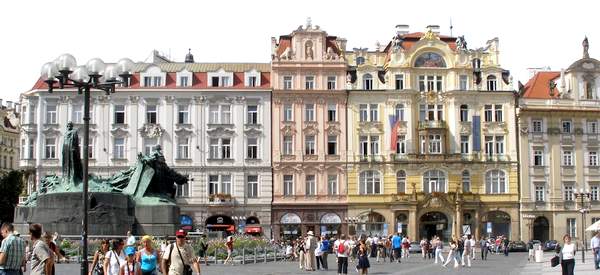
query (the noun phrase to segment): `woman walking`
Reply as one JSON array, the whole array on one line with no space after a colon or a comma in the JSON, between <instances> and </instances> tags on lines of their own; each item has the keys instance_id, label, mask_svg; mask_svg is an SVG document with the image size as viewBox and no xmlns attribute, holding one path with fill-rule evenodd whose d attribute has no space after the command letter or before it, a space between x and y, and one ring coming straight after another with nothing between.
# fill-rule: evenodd
<instances>
[{"instance_id":1,"label":"woman walking","mask_svg":"<svg viewBox=\"0 0 600 275\"><path fill-rule=\"evenodd\" d=\"M104 266L104 275L118 275L120 268L121 264L125 262L125 256L123 251L124 243L123 239L117 239L112 241L112 249L105 254L105 258L103 266Z\"/></svg>"},{"instance_id":2,"label":"woman walking","mask_svg":"<svg viewBox=\"0 0 600 275\"><path fill-rule=\"evenodd\" d=\"M140 263L140 267L142 275L157 275L157 268L159 268L157 259L161 258L157 250L153 248L153 240L151 236L145 234L141 240L143 247L138 253L136 257L136 262Z\"/></svg>"},{"instance_id":3,"label":"woman walking","mask_svg":"<svg viewBox=\"0 0 600 275\"><path fill-rule=\"evenodd\" d=\"M125 250L126 257L124 262L121 265L119 270L119 275L142 275L141 269L139 264L136 260L136 254L135 247L133 246L128 246Z\"/></svg>"},{"instance_id":4,"label":"woman walking","mask_svg":"<svg viewBox=\"0 0 600 275\"><path fill-rule=\"evenodd\" d=\"M358 252L358 260L357 269L359 274L362 275L366 275L368 274L368 270L370 267L366 246L365 245L361 245Z\"/></svg>"},{"instance_id":5,"label":"woman walking","mask_svg":"<svg viewBox=\"0 0 600 275\"><path fill-rule=\"evenodd\" d=\"M89 273L89 275L103 275L104 273L103 267L105 256L105 255L109 250L109 244L108 240L104 239L102 239L100 244L100 248L95 252L94 256Z\"/></svg>"},{"instance_id":6,"label":"woman walking","mask_svg":"<svg viewBox=\"0 0 600 275\"><path fill-rule=\"evenodd\" d=\"M456 239L454 237L450 242L450 250L449 250L446 262L443 265L443 267L446 267L449 262L453 259L454 259L454 268L456 268L460 265L459 264L454 254L456 253L457 247Z\"/></svg>"},{"instance_id":7,"label":"woman walking","mask_svg":"<svg viewBox=\"0 0 600 275\"><path fill-rule=\"evenodd\" d=\"M566 234L563 238L564 243L562 248L559 246L556 247L556 251L560 256L561 259L562 275L574 275L575 258L574 260L576 250L576 246L573 242L572 244L570 235Z\"/></svg>"},{"instance_id":8,"label":"woman walking","mask_svg":"<svg viewBox=\"0 0 600 275\"><path fill-rule=\"evenodd\" d=\"M231 265L234 265L232 256L233 250L233 237L228 235L226 243L227 253L227 257L223 263L224 265L228 263L229 262L231 262Z\"/></svg>"},{"instance_id":9,"label":"woman walking","mask_svg":"<svg viewBox=\"0 0 600 275\"><path fill-rule=\"evenodd\" d=\"M441 260L440 263L443 264L445 260L443 256L443 243L439 237L435 237L435 264L439 263L438 262L438 258Z\"/></svg>"},{"instance_id":10,"label":"woman walking","mask_svg":"<svg viewBox=\"0 0 600 275\"><path fill-rule=\"evenodd\" d=\"M302 271L304 269L306 260L305 259L305 247L304 242L302 238L300 238L297 240L297 244L296 248L298 255L299 267Z\"/></svg>"}]
</instances>

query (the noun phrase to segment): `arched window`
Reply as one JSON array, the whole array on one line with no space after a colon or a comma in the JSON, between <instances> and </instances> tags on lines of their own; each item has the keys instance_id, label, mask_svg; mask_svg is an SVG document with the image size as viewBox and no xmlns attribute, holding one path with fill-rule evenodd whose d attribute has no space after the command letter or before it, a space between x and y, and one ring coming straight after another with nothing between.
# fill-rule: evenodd
<instances>
[{"instance_id":1,"label":"arched window","mask_svg":"<svg viewBox=\"0 0 600 275\"><path fill-rule=\"evenodd\" d=\"M359 178L359 194L382 194L381 185L380 173L377 171L370 170L368 171L364 171L360 173Z\"/></svg>"},{"instance_id":2,"label":"arched window","mask_svg":"<svg viewBox=\"0 0 600 275\"><path fill-rule=\"evenodd\" d=\"M363 75L363 89L366 90L372 90L373 88L373 78L371 74L367 74Z\"/></svg>"},{"instance_id":3,"label":"arched window","mask_svg":"<svg viewBox=\"0 0 600 275\"><path fill-rule=\"evenodd\" d=\"M406 174L404 170L401 170L397 172L397 193L405 193L406 191Z\"/></svg>"},{"instance_id":4,"label":"arched window","mask_svg":"<svg viewBox=\"0 0 600 275\"><path fill-rule=\"evenodd\" d=\"M446 192L446 180L445 173L440 170L428 170L423 175L423 189L425 193L440 192Z\"/></svg>"},{"instance_id":5,"label":"arched window","mask_svg":"<svg viewBox=\"0 0 600 275\"><path fill-rule=\"evenodd\" d=\"M468 105L464 104L460 106L460 121L463 122L469 121L468 120L469 113L469 109Z\"/></svg>"},{"instance_id":6,"label":"arched window","mask_svg":"<svg viewBox=\"0 0 600 275\"><path fill-rule=\"evenodd\" d=\"M504 171L495 169L497 170L491 170L486 173L486 193L489 194L494 194L507 193L507 187L505 175Z\"/></svg>"},{"instance_id":7,"label":"arched window","mask_svg":"<svg viewBox=\"0 0 600 275\"><path fill-rule=\"evenodd\" d=\"M487 90L490 91L496 91L497 89L497 80L496 76L492 75L489 75L487 78Z\"/></svg>"},{"instance_id":8,"label":"arched window","mask_svg":"<svg viewBox=\"0 0 600 275\"><path fill-rule=\"evenodd\" d=\"M470 174L468 170L464 170L462 173L462 187L463 193L466 193L471 192L471 183Z\"/></svg>"},{"instance_id":9,"label":"arched window","mask_svg":"<svg viewBox=\"0 0 600 275\"><path fill-rule=\"evenodd\" d=\"M361 56L360 56L356 58L356 63L357 65L361 65L365 63L365 58Z\"/></svg>"},{"instance_id":10,"label":"arched window","mask_svg":"<svg viewBox=\"0 0 600 275\"><path fill-rule=\"evenodd\" d=\"M395 109L395 117L397 121L404 121L404 105L402 104L396 104Z\"/></svg>"}]
</instances>

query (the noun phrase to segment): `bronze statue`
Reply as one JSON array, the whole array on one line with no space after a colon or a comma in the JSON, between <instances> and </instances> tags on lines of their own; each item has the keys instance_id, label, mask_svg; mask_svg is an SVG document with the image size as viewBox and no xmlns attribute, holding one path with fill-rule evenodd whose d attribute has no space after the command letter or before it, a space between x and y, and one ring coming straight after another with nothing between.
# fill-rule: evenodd
<instances>
[{"instance_id":1,"label":"bronze statue","mask_svg":"<svg viewBox=\"0 0 600 275\"><path fill-rule=\"evenodd\" d=\"M80 158L79 142L78 131L75 129L73 129L73 123L69 122L67 125L67 129L64 135L64 142L62 148L62 171L63 179L68 183L74 185L78 185L82 180L82 166Z\"/></svg>"}]
</instances>

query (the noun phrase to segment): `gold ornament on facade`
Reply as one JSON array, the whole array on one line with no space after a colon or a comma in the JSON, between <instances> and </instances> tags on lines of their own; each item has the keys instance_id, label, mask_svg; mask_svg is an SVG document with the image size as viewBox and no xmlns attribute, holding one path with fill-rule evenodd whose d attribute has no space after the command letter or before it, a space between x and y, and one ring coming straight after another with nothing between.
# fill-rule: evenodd
<instances>
[{"instance_id":1,"label":"gold ornament on facade","mask_svg":"<svg viewBox=\"0 0 600 275\"><path fill-rule=\"evenodd\" d=\"M439 39L439 37L435 34L431 28L428 28L427 32L422 36L420 40L432 40Z\"/></svg>"}]
</instances>

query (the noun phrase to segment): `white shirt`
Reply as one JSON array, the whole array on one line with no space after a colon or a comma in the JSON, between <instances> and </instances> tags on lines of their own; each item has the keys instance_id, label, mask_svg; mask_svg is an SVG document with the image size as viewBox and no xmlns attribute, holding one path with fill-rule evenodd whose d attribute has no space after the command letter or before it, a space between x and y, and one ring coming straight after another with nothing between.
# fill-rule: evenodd
<instances>
[{"instance_id":1,"label":"white shirt","mask_svg":"<svg viewBox=\"0 0 600 275\"><path fill-rule=\"evenodd\" d=\"M136 240L134 236L132 235L127 238L127 243L126 241L127 246L131 246L135 245Z\"/></svg>"},{"instance_id":2,"label":"white shirt","mask_svg":"<svg viewBox=\"0 0 600 275\"><path fill-rule=\"evenodd\" d=\"M567 260L574 259L574 256L576 248L574 243L570 243L572 244L564 244L563 248L561 249L562 257L563 260Z\"/></svg>"},{"instance_id":3,"label":"white shirt","mask_svg":"<svg viewBox=\"0 0 600 275\"><path fill-rule=\"evenodd\" d=\"M348 244L348 241L344 240L336 240L336 241L334 244L334 250L338 258L339 257L348 257L350 250L350 248ZM338 248L340 245L344 245L345 246L344 253L340 254L339 252L338 254Z\"/></svg>"},{"instance_id":4,"label":"white shirt","mask_svg":"<svg viewBox=\"0 0 600 275\"><path fill-rule=\"evenodd\" d=\"M592 249L596 248L600 248L600 238L599 238L596 236L595 236L591 239L590 246Z\"/></svg>"},{"instance_id":5,"label":"white shirt","mask_svg":"<svg viewBox=\"0 0 600 275\"><path fill-rule=\"evenodd\" d=\"M122 264L126 261L125 258L123 251L121 251L118 255L112 250L110 250L106 255L105 257L109 260L108 270L108 274L105 275L118 275L121 264Z\"/></svg>"}]
</instances>

